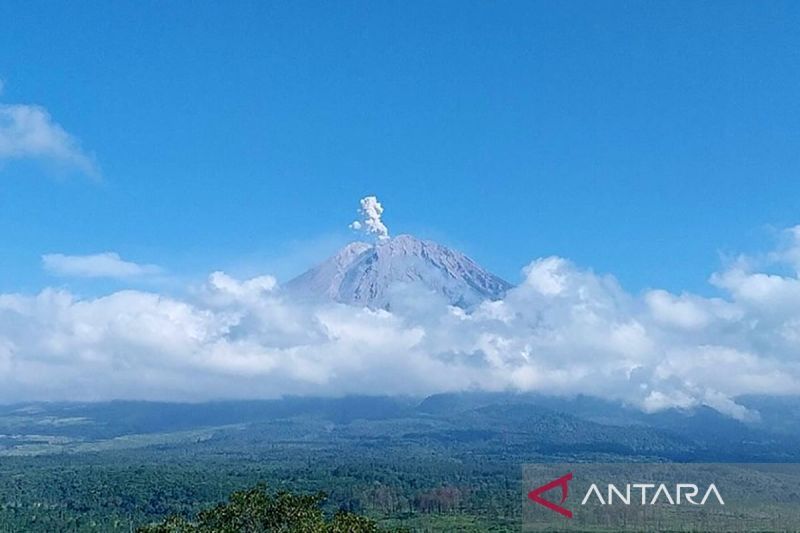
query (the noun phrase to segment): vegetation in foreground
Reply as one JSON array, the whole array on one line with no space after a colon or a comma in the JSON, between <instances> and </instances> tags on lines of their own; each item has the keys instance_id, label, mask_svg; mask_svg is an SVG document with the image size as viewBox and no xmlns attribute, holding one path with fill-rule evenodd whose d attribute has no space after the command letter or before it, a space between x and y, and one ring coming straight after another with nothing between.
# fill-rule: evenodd
<instances>
[{"instance_id":1,"label":"vegetation in foreground","mask_svg":"<svg viewBox=\"0 0 800 533\"><path fill-rule=\"evenodd\" d=\"M262 485L246 490L234 492L226 503L222 503L200 512L193 522L174 514L160 523L143 526L137 529L137 533L257 533L274 532L297 533L378 533L385 530L379 529L376 522L366 517L342 510L338 511L331 518L327 518L320 504L327 498L324 493L309 495L297 495L287 491L271 493Z\"/></svg>"}]
</instances>

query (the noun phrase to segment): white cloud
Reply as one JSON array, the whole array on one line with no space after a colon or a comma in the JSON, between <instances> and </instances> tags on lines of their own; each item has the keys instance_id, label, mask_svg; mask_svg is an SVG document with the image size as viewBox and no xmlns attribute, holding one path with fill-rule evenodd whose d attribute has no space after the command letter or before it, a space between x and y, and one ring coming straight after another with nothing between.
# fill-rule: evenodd
<instances>
[{"instance_id":1,"label":"white cloud","mask_svg":"<svg viewBox=\"0 0 800 533\"><path fill-rule=\"evenodd\" d=\"M260 297L262 293L271 291L275 289L277 285L277 280L272 276L261 276L241 282L220 271L210 274L208 287L212 293L217 293L227 295L238 299L251 297L256 298Z\"/></svg>"},{"instance_id":2,"label":"white cloud","mask_svg":"<svg viewBox=\"0 0 800 533\"><path fill-rule=\"evenodd\" d=\"M560 294L565 289L566 277L561 272L567 264L564 259L556 257L549 257L534 261L523 270L525 276L524 283L543 295L552 296Z\"/></svg>"},{"instance_id":3,"label":"white cloud","mask_svg":"<svg viewBox=\"0 0 800 533\"><path fill-rule=\"evenodd\" d=\"M45 254L42 258L44 268L49 272L58 276L96 278L114 278L121 279L141 277L160 273L161 269L154 265L143 265L121 259L117 253L106 252L97 254L85 255Z\"/></svg>"},{"instance_id":4,"label":"white cloud","mask_svg":"<svg viewBox=\"0 0 800 533\"><path fill-rule=\"evenodd\" d=\"M524 271L524 281L502 300L484 303L470 312L449 306L436 296L407 285L395 288L396 305L391 312L327 303L304 303L288 298L269 275L241 281L218 271L202 286L180 298L139 291L120 291L101 298L81 299L63 291L47 289L36 295L0 294L0 400L144 398L153 399L201 399L225 397L273 397L285 394L397 393L420 394L478 388L488 390L533 390L553 394L586 394L622 401L648 411L706 405L742 420L757 416L735 402L743 394L800 394L800 280L795 274L779 275L755 271L739 262L711 277L725 297L710 298L688 293L677 295L657 289L638 296L628 293L610 276L597 275L558 257L535 260ZM99 264L79 257L66 271L112 275L137 275L143 267L101 254Z\"/></svg>"},{"instance_id":5,"label":"white cloud","mask_svg":"<svg viewBox=\"0 0 800 533\"><path fill-rule=\"evenodd\" d=\"M0 161L14 159L37 159L77 169L92 177L99 177L99 171L93 157L82 150L78 141L53 120L47 110L40 106L23 104L0 104ZM0 83L0 93L2 88L2 83Z\"/></svg>"},{"instance_id":6,"label":"white cloud","mask_svg":"<svg viewBox=\"0 0 800 533\"><path fill-rule=\"evenodd\" d=\"M656 289L645 293L644 300L654 320L662 325L687 330L699 330L708 326L717 320L736 320L741 318L741 310L735 306L719 298L704 298L689 294L674 295L664 290Z\"/></svg>"}]
</instances>

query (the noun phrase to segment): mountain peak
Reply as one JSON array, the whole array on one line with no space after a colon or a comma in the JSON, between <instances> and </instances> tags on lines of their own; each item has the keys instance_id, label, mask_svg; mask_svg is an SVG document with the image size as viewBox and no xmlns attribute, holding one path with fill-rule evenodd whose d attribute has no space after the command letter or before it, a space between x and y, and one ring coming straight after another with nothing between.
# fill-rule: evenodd
<instances>
[{"instance_id":1,"label":"mountain peak","mask_svg":"<svg viewBox=\"0 0 800 533\"><path fill-rule=\"evenodd\" d=\"M443 296L452 304L464 307L470 307L484 300L501 298L512 285L489 272L462 253L432 241L418 239L412 235L403 234L395 237L380 240L373 245L362 242L350 243L321 264L288 282L285 287L289 291L307 298L328 298L339 302L378 308L390 306L390 289L398 284L418 285Z\"/></svg>"}]
</instances>

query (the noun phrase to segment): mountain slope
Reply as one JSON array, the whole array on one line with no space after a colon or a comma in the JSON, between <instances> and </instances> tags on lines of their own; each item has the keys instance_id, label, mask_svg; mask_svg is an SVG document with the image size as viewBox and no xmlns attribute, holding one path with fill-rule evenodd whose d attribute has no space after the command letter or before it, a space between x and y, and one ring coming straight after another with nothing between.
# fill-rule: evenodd
<instances>
[{"instance_id":1,"label":"mountain slope","mask_svg":"<svg viewBox=\"0 0 800 533\"><path fill-rule=\"evenodd\" d=\"M443 296L453 305L468 307L488 299L500 299L512 285L489 272L462 253L434 242L417 239L409 235L401 235L394 238L380 241L374 245L358 242L350 244L321 264L285 284L286 291L308 298L329 298L342 303L375 307L389 307L391 289L399 284L410 284L420 286Z\"/></svg>"}]
</instances>

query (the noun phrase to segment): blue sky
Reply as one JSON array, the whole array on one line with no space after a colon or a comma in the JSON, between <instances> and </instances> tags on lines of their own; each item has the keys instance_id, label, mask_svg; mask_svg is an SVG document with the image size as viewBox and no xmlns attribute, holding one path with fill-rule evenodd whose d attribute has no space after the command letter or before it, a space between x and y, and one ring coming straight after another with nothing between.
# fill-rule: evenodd
<instances>
[{"instance_id":1,"label":"blue sky","mask_svg":"<svg viewBox=\"0 0 800 533\"><path fill-rule=\"evenodd\" d=\"M384 218L392 233L414 233L457 246L512 282L533 258L556 254L602 273L612 273L633 293L649 287L704 292L721 255L770 249L774 230L800 223L800 98L800 4L791 2L363 2L35 3L10 1L0 4L0 104L38 104L79 144L84 163L41 157L9 157L0 162L0 290L34 292L46 285L68 283L43 271L41 255L112 252L137 263L158 265L170 273L198 277L218 268L249 275L265 271L284 277L324 256L350 237L347 227L362 195L377 194L386 209ZM87 283L81 290L103 290L105 286Z\"/></svg>"}]
</instances>

